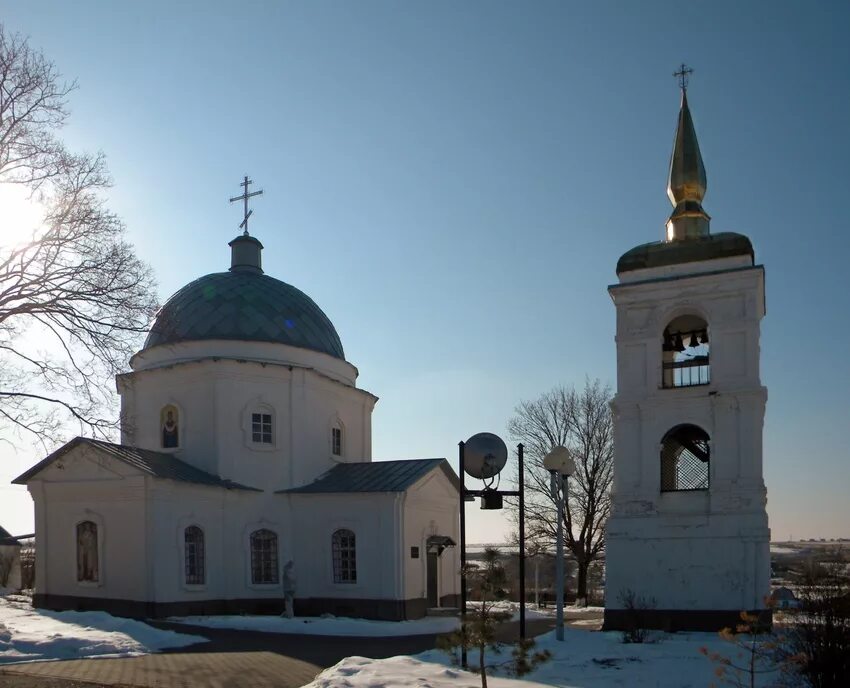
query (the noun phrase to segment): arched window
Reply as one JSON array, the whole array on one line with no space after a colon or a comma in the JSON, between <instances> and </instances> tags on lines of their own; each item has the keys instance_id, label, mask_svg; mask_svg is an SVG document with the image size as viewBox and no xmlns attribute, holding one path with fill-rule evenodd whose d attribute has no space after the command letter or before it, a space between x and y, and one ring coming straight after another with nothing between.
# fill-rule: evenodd
<instances>
[{"instance_id":1,"label":"arched window","mask_svg":"<svg viewBox=\"0 0 850 688\"><path fill-rule=\"evenodd\" d=\"M275 532L265 529L260 529L250 534L251 564L251 579L253 584L275 584L279 583L278 560L278 539Z\"/></svg>"},{"instance_id":2,"label":"arched window","mask_svg":"<svg viewBox=\"0 0 850 688\"><path fill-rule=\"evenodd\" d=\"M98 531L97 525L92 521L81 521L76 527L77 578L78 582L99 582L99 564Z\"/></svg>"},{"instance_id":3,"label":"arched window","mask_svg":"<svg viewBox=\"0 0 850 688\"><path fill-rule=\"evenodd\" d=\"M160 418L160 440L162 448L180 448L180 443L179 412L176 406L172 404L168 404L161 409Z\"/></svg>"},{"instance_id":4,"label":"arched window","mask_svg":"<svg viewBox=\"0 0 850 688\"><path fill-rule=\"evenodd\" d=\"M685 387L710 384L708 324L701 317L694 315L682 315L671 321L664 330L662 342L663 377L662 386L666 388Z\"/></svg>"},{"instance_id":5,"label":"arched window","mask_svg":"<svg viewBox=\"0 0 850 688\"><path fill-rule=\"evenodd\" d=\"M333 455L337 456L341 456L342 452L342 427L333 427L332 430L332 451Z\"/></svg>"},{"instance_id":6,"label":"arched window","mask_svg":"<svg viewBox=\"0 0 850 688\"><path fill-rule=\"evenodd\" d=\"M204 531L199 527L194 525L186 528L184 532L184 549L185 583L188 585L203 585L205 582L205 554Z\"/></svg>"},{"instance_id":7,"label":"arched window","mask_svg":"<svg viewBox=\"0 0 850 688\"><path fill-rule=\"evenodd\" d=\"M333 533L332 542L333 566L335 583L356 583L357 578L356 565L356 541L354 532L347 529L339 529Z\"/></svg>"},{"instance_id":8,"label":"arched window","mask_svg":"<svg viewBox=\"0 0 850 688\"><path fill-rule=\"evenodd\" d=\"M706 490L709 486L710 464L709 435L699 427L685 424L675 427L663 437L661 452L661 492L676 491Z\"/></svg>"}]
</instances>

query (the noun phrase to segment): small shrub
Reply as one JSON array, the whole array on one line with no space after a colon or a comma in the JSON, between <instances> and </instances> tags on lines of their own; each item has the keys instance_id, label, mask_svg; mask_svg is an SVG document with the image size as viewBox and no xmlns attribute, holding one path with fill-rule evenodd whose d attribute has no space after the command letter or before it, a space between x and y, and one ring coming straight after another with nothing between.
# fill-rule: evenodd
<instances>
[{"instance_id":1,"label":"small shrub","mask_svg":"<svg viewBox=\"0 0 850 688\"><path fill-rule=\"evenodd\" d=\"M655 609L657 603L655 599L637 595L636 591L626 588L619 593L618 598L621 604L626 611L626 629L622 631L622 643L645 643L651 638L646 610Z\"/></svg>"}]
</instances>

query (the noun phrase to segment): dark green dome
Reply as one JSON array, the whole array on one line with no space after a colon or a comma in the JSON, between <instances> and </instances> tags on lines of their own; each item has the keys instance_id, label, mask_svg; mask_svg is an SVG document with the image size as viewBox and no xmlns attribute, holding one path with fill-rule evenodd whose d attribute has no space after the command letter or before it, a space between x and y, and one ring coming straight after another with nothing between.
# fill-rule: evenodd
<instances>
[{"instance_id":1,"label":"dark green dome","mask_svg":"<svg viewBox=\"0 0 850 688\"><path fill-rule=\"evenodd\" d=\"M182 288L169 299L160 311L145 343L144 349L160 345L191 341L222 339L279 343L320 352L345 361L343 348L333 324L313 300L295 287L256 271L244 270L234 270L203 276Z\"/></svg>"}]
</instances>

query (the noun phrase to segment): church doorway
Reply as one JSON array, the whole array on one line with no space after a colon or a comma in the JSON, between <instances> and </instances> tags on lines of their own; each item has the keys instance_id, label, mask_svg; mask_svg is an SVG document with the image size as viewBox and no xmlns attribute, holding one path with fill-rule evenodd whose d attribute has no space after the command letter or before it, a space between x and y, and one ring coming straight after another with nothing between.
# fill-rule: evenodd
<instances>
[{"instance_id":1,"label":"church doorway","mask_svg":"<svg viewBox=\"0 0 850 688\"><path fill-rule=\"evenodd\" d=\"M439 586L439 578L440 558L443 552L446 548L455 546L455 542L450 537L437 535L432 535L427 539L426 546L426 594L428 607L432 609L440 607Z\"/></svg>"},{"instance_id":2,"label":"church doorway","mask_svg":"<svg viewBox=\"0 0 850 688\"><path fill-rule=\"evenodd\" d=\"M438 585L439 553L430 551L430 547L427 556L427 600L429 609L439 607Z\"/></svg>"}]
</instances>

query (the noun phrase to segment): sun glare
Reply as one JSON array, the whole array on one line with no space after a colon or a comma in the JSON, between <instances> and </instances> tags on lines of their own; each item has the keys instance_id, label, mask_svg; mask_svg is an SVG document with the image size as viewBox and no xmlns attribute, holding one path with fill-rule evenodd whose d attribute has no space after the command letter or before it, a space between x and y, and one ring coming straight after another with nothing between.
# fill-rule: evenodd
<instances>
[{"instance_id":1,"label":"sun glare","mask_svg":"<svg viewBox=\"0 0 850 688\"><path fill-rule=\"evenodd\" d=\"M0 184L0 247L6 249L18 247L32 240L33 235L37 234L42 225L43 215L43 209L35 199L31 199L28 192L25 188L9 184Z\"/></svg>"}]
</instances>

